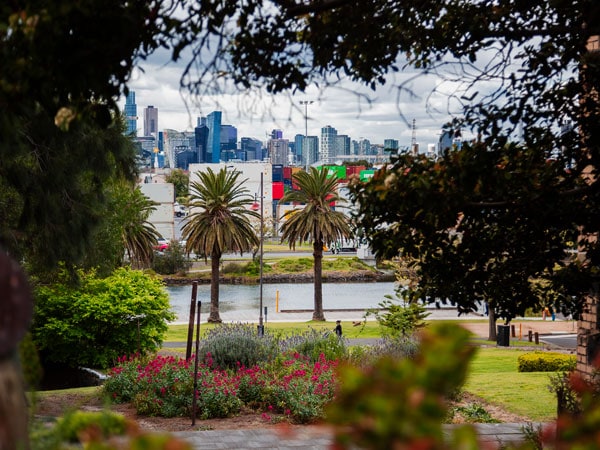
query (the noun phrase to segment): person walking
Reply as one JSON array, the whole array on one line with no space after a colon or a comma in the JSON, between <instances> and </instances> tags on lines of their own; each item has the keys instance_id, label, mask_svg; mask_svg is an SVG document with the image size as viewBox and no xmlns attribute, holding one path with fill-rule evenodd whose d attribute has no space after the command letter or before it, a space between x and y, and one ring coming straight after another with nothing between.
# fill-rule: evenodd
<instances>
[{"instance_id":1,"label":"person walking","mask_svg":"<svg viewBox=\"0 0 600 450\"><path fill-rule=\"evenodd\" d=\"M335 328L334 330L337 336L341 338L342 336L342 330L341 321L337 319Z\"/></svg>"}]
</instances>

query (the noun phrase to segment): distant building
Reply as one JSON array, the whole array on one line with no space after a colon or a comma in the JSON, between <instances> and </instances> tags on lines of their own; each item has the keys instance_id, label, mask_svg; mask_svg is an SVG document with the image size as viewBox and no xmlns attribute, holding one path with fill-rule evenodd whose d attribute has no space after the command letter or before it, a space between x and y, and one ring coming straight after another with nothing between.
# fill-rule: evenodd
<instances>
[{"instance_id":1,"label":"distant building","mask_svg":"<svg viewBox=\"0 0 600 450\"><path fill-rule=\"evenodd\" d=\"M144 136L152 136L157 137L158 129L158 109L151 105L144 109Z\"/></svg>"},{"instance_id":2,"label":"distant building","mask_svg":"<svg viewBox=\"0 0 600 450\"><path fill-rule=\"evenodd\" d=\"M315 163L319 160L319 138L316 136L307 136L303 142L302 156L303 160L303 166L308 167Z\"/></svg>"},{"instance_id":3,"label":"distant building","mask_svg":"<svg viewBox=\"0 0 600 450\"><path fill-rule=\"evenodd\" d=\"M222 115L221 111L213 111L212 113L208 114L206 123L209 131L207 142L207 161L213 163L220 163L220 155L221 141L220 137L221 127L221 121Z\"/></svg>"},{"instance_id":4,"label":"distant building","mask_svg":"<svg viewBox=\"0 0 600 450\"><path fill-rule=\"evenodd\" d=\"M197 126L194 130L195 136L195 151L197 155L197 163L204 163L208 162L208 142L209 130L206 122L206 118L198 118Z\"/></svg>"},{"instance_id":5,"label":"distant building","mask_svg":"<svg viewBox=\"0 0 600 450\"><path fill-rule=\"evenodd\" d=\"M124 113L126 124L126 135L137 136L137 106L135 100L135 92L130 90L127 95L124 109Z\"/></svg>"},{"instance_id":6,"label":"distant building","mask_svg":"<svg viewBox=\"0 0 600 450\"><path fill-rule=\"evenodd\" d=\"M229 161L237 158L236 149L237 151L237 128L231 125L221 125L220 140L220 161Z\"/></svg>"},{"instance_id":7,"label":"distant building","mask_svg":"<svg viewBox=\"0 0 600 450\"><path fill-rule=\"evenodd\" d=\"M384 150L389 152L393 154L397 153L399 149L399 144L398 140L392 139L385 139L384 142Z\"/></svg>"},{"instance_id":8,"label":"distant building","mask_svg":"<svg viewBox=\"0 0 600 450\"><path fill-rule=\"evenodd\" d=\"M320 161L326 164L330 163L334 160L336 155L337 139L337 130L331 126L327 125L321 129L321 140L320 144L319 155Z\"/></svg>"},{"instance_id":9,"label":"distant building","mask_svg":"<svg viewBox=\"0 0 600 450\"><path fill-rule=\"evenodd\" d=\"M286 139L270 139L268 142L268 151L270 158L272 164L275 165L279 164L285 166L289 166L290 153L289 148L289 141Z\"/></svg>"},{"instance_id":10,"label":"distant building","mask_svg":"<svg viewBox=\"0 0 600 450\"><path fill-rule=\"evenodd\" d=\"M248 137L241 137L240 152L243 157L238 159L248 161L252 161L256 160L263 161L263 145L260 140Z\"/></svg>"}]
</instances>

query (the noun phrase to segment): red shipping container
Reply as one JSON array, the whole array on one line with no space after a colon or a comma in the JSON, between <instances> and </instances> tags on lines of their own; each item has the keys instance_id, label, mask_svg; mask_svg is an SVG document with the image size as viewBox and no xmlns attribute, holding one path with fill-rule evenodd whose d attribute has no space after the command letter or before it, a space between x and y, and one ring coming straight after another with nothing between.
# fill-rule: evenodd
<instances>
[{"instance_id":1,"label":"red shipping container","mask_svg":"<svg viewBox=\"0 0 600 450\"><path fill-rule=\"evenodd\" d=\"M273 182L272 185L272 196L273 200L278 200L282 198L284 194L284 183L282 182Z\"/></svg>"},{"instance_id":2,"label":"red shipping container","mask_svg":"<svg viewBox=\"0 0 600 450\"><path fill-rule=\"evenodd\" d=\"M283 176L284 180L291 180L292 178L292 168L290 167L284 167L283 170Z\"/></svg>"}]
</instances>

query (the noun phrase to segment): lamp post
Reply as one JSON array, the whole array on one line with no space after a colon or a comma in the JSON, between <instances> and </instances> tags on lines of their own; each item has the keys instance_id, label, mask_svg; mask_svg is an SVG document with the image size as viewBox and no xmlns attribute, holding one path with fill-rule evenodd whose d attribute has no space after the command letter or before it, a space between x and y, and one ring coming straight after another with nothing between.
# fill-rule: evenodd
<instances>
[{"instance_id":1,"label":"lamp post","mask_svg":"<svg viewBox=\"0 0 600 450\"><path fill-rule=\"evenodd\" d=\"M306 171L308 172L310 162L309 161L308 149L307 136L307 111L308 105L313 103L313 101L303 100L302 99L299 103L304 106L305 128L305 133L303 143L303 153L305 157Z\"/></svg>"},{"instance_id":2,"label":"lamp post","mask_svg":"<svg viewBox=\"0 0 600 450\"><path fill-rule=\"evenodd\" d=\"M260 178L260 242L259 275L259 313L258 336L264 336L263 311L263 252L264 230L263 199L264 195L263 188L263 171L261 171Z\"/></svg>"}]
</instances>

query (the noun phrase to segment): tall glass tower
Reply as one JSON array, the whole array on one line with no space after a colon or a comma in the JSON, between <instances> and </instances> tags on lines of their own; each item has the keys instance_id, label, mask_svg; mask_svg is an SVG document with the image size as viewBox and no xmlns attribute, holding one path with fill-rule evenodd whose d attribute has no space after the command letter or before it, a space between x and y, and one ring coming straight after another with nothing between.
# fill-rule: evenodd
<instances>
[{"instance_id":1,"label":"tall glass tower","mask_svg":"<svg viewBox=\"0 0 600 450\"><path fill-rule=\"evenodd\" d=\"M131 91L127 94L126 101L124 110L124 114L126 122L126 134L131 136L137 137L137 106L135 100L135 91Z\"/></svg>"},{"instance_id":2,"label":"tall glass tower","mask_svg":"<svg viewBox=\"0 0 600 450\"><path fill-rule=\"evenodd\" d=\"M207 146L207 153L211 153L210 156L207 154L208 161L206 162L219 163L220 161L220 143L221 121L222 114L221 111L214 111L207 115L207 126L209 130Z\"/></svg>"}]
</instances>

